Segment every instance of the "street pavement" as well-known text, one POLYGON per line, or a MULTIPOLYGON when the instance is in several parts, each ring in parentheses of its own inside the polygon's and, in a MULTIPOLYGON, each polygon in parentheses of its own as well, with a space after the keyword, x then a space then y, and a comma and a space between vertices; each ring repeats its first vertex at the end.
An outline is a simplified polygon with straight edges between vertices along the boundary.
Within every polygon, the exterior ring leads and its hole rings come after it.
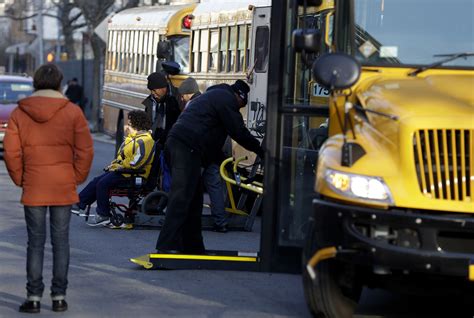
MULTIPOLYGON (((300 275, 223 271, 189 270, 146 270, 130 262, 129 258, 153 252, 158 234, 158 230, 134 230, 128 231, 88 227, 81 217, 72 216, 70 232, 71 256, 67 300, 70 306, 69 310, 63 314, 52 313, 49 295, 52 265, 51 247, 48 239, 45 252, 44 280, 46 287, 40 317, 62 316, 67 317, 271 317, 310 317, 305 303, 300 275)), ((0 317, 24 317, 29 315, 18 313, 18 307, 25 297, 25 284, 26 244, 27 238, 22 206, 19 202, 21 190, 13 185, 6 171, 3 160, 0 160, 0 317)), ((259 230, 257 225, 252 233, 230 232, 226 234, 204 231, 205 246, 210 249, 236 249, 258 251, 259 230)), ((105 137, 97 136, 95 143, 95 156, 90 178, 101 173, 102 169, 113 157, 113 144, 105 137)))
MULTIPOLYGON (((310 317, 305 303, 300 275, 223 271, 189 270, 146 270, 130 262, 129 258, 153 252, 158 234, 158 230, 114 230, 87 226, 82 218, 73 215, 71 222, 70 240, 71 244, 71 259, 67 300, 71 306, 65 314, 52 313, 48 289, 51 278, 52 258, 49 237, 46 245, 44 274, 45 290, 42 310, 38 317, 62 316, 67 317, 220 317, 310 317)), ((19 202, 21 192, 10 180, 0 155, 0 318, 25 317, 30 315, 18 313, 18 306, 25 298, 26 230, 22 206, 19 202)), ((426 296, 416 297, 365 288, 354 317, 474 317, 474 300, 470 297, 431 296, 428 290, 426 296)), ((208 249, 259 251, 259 219, 251 232, 230 232, 226 234, 204 231, 205 244, 208 249)), ((95 157, 89 179, 102 173, 102 168, 112 160, 114 151, 113 140, 103 135, 95 135, 95 157)))

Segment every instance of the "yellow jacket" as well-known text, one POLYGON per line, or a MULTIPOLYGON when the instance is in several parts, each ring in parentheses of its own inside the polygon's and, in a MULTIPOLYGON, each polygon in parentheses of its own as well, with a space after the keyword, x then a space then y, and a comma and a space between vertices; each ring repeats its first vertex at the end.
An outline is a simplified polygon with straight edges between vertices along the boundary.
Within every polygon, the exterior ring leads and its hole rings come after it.
MULTIPOLYGON (((117 158, 113 161, 109 167, 108 171, 114 171, 122 169, 144 169, 145 173, 140 175, 145 178, 147 178, 150 172, 152 163, 154 158, 154 153, 155 149, 154 146, 155 142, 149 132, 139 132, 136 134, 130 134, 121 145, 117 153, 117 158)), ((131 176, 128 174, 122 174, 126 177, 131 176)))

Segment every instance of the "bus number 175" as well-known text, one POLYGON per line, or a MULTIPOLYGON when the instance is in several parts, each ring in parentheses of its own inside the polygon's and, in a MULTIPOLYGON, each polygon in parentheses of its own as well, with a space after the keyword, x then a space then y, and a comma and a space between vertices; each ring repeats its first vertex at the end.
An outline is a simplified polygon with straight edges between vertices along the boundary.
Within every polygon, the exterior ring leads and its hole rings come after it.
POLYGON ((329 95, 329 90, 320 85, 316 83, 314 83, 313 86, 313 96, 320 97, 328 97, 329 95))

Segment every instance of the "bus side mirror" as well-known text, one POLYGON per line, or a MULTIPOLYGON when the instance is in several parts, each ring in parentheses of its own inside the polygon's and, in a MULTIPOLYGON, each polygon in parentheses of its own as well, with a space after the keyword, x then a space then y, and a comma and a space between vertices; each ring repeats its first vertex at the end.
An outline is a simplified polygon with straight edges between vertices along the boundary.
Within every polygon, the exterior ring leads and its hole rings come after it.
POLYGON ((301 52, 305 51, 307 53, 318 53, 320 49, 321 39, 321 32, 317 29, 295 29, 292 34, 292 46, 296 52, 301 52))
POLYGON ((343 53, 326 53, 317 59, 313 64, 312 73, 315 80, 323 86, 332 90, 336 89, 337 90, 349 88, 357 82, 361 73, 361 67, 358 61, 350 55, 343 53))
POLYGON ((157 50, 157 57, 158 59, 162 59, 169 60, 171 56, 171 45, 169 41, 160 40, 158 43, 157 50))

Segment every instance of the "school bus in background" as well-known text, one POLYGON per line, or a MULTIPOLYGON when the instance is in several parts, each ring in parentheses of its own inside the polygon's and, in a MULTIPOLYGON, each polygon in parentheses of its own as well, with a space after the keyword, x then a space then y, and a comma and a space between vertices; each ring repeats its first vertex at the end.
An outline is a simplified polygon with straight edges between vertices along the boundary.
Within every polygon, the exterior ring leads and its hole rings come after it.
MULTIPOLYGON (((241 111, 247 126, 253 134, 262 140, 264 132, 264 116, 266 104, 268 75, 268 63, 270 28, 270 0, 225 0, 223 1, 204 1, 197 5, 193 13, 190 55, 190 75, 196 79, 202 91, 210 86, 221 83, 232 84, 235 80, 240 79, 247 81, 250 87, 249 102, 241 111)), ((246 164, 254 161, 254 155, 233 142, 232 147, 232 155, 237 158, 247 154, 249 160, 241 163, 246 164)))
POLYGON ((102 104, 104 129, 106 133, 116 137, 116 142, 119 146, 123 140, 123 132, 124 120, 127 112, 136 109, 143 109, 142 100, 149 95, 146 78, 150 73, 161 70, 161 62, 166 60, 175 61, 181 66, 181 73, 170 77, 173 84, 178 87, 180 82, 186 78, 189 71, 189 41, 191 16, 197 1, 180 1, 179 4, 174 4, 159 6, 148 6, 129 9, 119 12, 110 19, 108 25, 108 39, 106 53, 105 72, 102 104), (167 52, 157 52, 159 43, 166 44, 167 52))
MULTIPOLYGON (((467 9, 471 2, 463 0, 450 1, 447 7, 445 1, 435 0, 427 5, 425 1, 365 0, 335 1, 325 14, 324 24, 298 23, 296 16, 302 11, 317 13, 328 1, 306 1, 286 0, 272 11, 272 33, 270 66, 277 82, 269 95, 269 101, 274 107, 266 117, 271 133, 266 136, 276 147, 271 154, 275 167, 267 165, 266 173, 271 173, 276 189, 267 187, 268 194, 279 193, 279 199, 273 206, 283 225, 278 242, 290 245, 304 236, 303 259, 303 279, 306 299, 312 313, 318 317, 353 317, 364 286, 413 293, 439 292, 446 294, 446 289, 453 287, 462 295, 472 295, 474 280, 474 54, 472 50, 472 13, 467 9), (303 73, 309 71, 320 86, 329 90, 329 104, 324 107, 311 96, 312 87, 304 82, 303 73), (330 120, 325 143, 315 149, 310 145, 319 134, 311 134, 312 124, 326 117, 330 120), (314 54, 311 67, 298 72, 294 65, 306 65, 303 55, 314 54), (329 47, 330 54, 317 54, 321 47, 329 47), (404 19, 408 9, 411 16, 424 19, 404 19), (312 176, 314 188, 307 185, 312 176), (311 168, 316 158, 317 168, 311 168), (312 216, 302 219, 309 211, 312 216), (295 122, 301 123, 296 130, 295 122)), ((265 209, 272 207, 272 202, 264 201, 265 209)))

